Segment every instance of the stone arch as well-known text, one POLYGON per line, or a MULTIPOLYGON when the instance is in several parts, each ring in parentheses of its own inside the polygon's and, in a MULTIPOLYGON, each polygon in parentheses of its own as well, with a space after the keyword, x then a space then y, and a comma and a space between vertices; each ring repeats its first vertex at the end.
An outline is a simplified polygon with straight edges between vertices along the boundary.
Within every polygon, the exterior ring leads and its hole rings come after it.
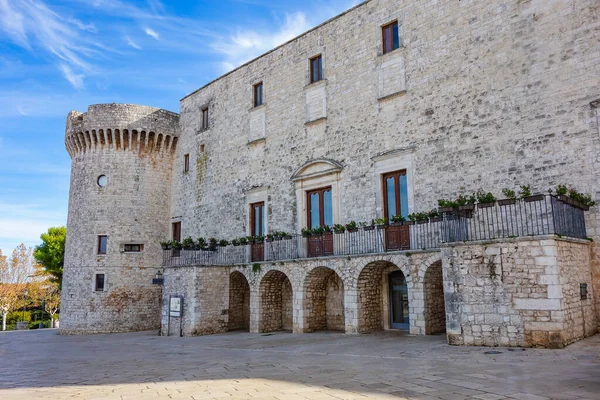
POLYGON ((441 261, 437 261, 428 267, 425 273, 423 282, 425 333, 426 335, 444 333, 446 330, 446 315, 444 299, 443 270, 441 261))
POLYGON ((402 271, 406 280, 409 293, 407 298, 411 299, 411 277, 406 268, 402 268, 389 261, 383 260, 369 262, 361 271, 358 277, 356 285, 357 291, 357 302, 358 312, 357 331, 360 333, 370 332, 382 330, 389 327, 389 304, 388 275, 393 272, 398 270, 402 271))
POLYGON ((240 271, 233 271, 229 277, 229 293, 228 324, 228 330, 249 330, 250 318, 250 287, 247 279, 240 271))
POLYGON ((293 290, 290 280, 286 274, 277 270, 270 270, 265 274, 260 283, 259 288, 259 332, 269 332, 293 329, 293 290))
POLYGON ((294 172, 292 176, 292 181, 296 181, 300 180, 334 173, 338 173, 342 171, 343 167, 339 162, 333 160, 327 159, 316 159, 308 162, 294 172))
POLYGON ((306 276, 304 283, 304 315, 305 319, 304 332, 311 332, 321 330, 332 330, 345 331, 344 291, 344 287, 341 277, 333 270, 326 267, 318 267, 311 270, 306 276))

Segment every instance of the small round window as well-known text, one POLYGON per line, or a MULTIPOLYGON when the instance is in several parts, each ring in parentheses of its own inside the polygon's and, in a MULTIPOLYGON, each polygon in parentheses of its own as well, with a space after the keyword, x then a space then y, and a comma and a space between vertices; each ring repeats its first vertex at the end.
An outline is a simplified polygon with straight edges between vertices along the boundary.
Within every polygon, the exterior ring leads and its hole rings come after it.
POLYGON ((97 182, 98 186, 103 187, 105 187, 107 184, 107 177, 104 175, 100 175, 97 180, 97 182))

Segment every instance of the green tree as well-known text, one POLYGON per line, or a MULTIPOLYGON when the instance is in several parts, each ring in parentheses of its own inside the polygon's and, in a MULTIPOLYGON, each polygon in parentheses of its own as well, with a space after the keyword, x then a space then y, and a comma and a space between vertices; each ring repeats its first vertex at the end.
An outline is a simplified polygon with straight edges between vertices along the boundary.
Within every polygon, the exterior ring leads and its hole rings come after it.
POLYGON ((66 233, 66 227, 50 227, 47 232, 41 235, 42 244, 36 247, 34 254, 35 259, 43 268, 44 272, 52 277, 51 280, 56 283, 61 287, 63 271, 66 233))

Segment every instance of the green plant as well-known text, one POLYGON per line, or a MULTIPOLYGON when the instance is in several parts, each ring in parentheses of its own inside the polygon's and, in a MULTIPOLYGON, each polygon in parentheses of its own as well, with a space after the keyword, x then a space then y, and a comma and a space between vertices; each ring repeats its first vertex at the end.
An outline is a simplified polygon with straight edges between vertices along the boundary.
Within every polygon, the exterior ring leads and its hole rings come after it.
POLYGON ((568 190, 569 198, 582 204, 589 207, 596 205, 596 202, 592 200, 591 196, 586 194, 583 194, 578 192, 573 189, 568 190))
POLYGON ((317 236, 321 235, 325 232, 324 227, 319 227, 321 226, 317 227, 316 227, 311 230, 311 234, 315 236, 317 236))
POLYGON ((400 214, 399 214, 392 217, 391 220, 393 223, 397 223, 406 221, 406 218, 400 214))
POLYGON ((264 242, 265 238, 264 236, 259 235, 254 237, 255 242, 260 243, 264 242))
POLYGON ((516 198, 516 194, 515 191, 508 188, 504 188, 502 191, 503 195, 508 199, 514 199, 516 198))
POLYGON ((207 244, 205 238, 200 237, 199 239, 198 237, 197 244, 198 248, 203 249, 205 248, 207 244))
POLYGON ((306 238, 310 237, 312 234, 312 233, 311 229, 307 228, 302 228, 301 233, 302 236, 306 238))
POLYGON ((428 212, 428 217, 431 218, 436 218, 440 217, 439 211, 437 209, 433 209, 428 212))
POLYGON ((439 199, 438 202, 438 206, 441 207, 445 207, 458 208, 458 204, 454 201, 449 200, 445 199, 439 199))
POLYGON ((195 246, 195 242, 191 237, 187 237, 181 243, 184 248, 192 248, 195 246))
POLYGON ((469 204, 475 204, 477 199, 476 199, 475 195, 466 196, 461 194, 456 198, 455 203, 459 206, 463 206, 469 204))
POLYGON ((252 266, 252 270, 254 274, 256 274, 260 273, 261 269, 261 264, 257 263, 254 263, 252 266))
POLYGON ((339 234, 345 232, 345 226, 340 224, 334 224, 333 227, 334 232, 339 234))
POLYGON ((161 241, 160 244, 163 249, 164 249, 171 246, 171 241, 167 240, 168 241, 161 241))
POLYGON ((223 240, 220 240, 218 244, 220 245, 218 246, 224 247, 229 245, 230 244, 227 240, 221 239, 223 240))
POLYGON ((171 240, 171 242, 170 242, 172 247, 176 249, 180 249, 182 245, 181 244, 179 241, 175 240, 171 240))
POLYGON ((519 194, 520 198, 525 198, 531 196, 531 190, 530 185, 521 185, 520 188, 519 194))
POLYGON ((428 213, 424 212, 418 212, 420 213, 416 213, 416 220, 419 221, 427 221, 429 217, 428 213))
POLYGON ((331 233, 332 231, 330 226, 328 225, 324 225, 323 228, 324 233, 331 233))
POLYGON ((555 190, 557 195, 567 195, 567 194, 569 191, 567 187, 564 185, 560 184, 556 186, 555 190))
POLYGON ((345 225, 346 229, 346 230, 350 231, 352 230, 356 230, 358 227, 357 223, 353 220, 350 221, 350 222, 345 225))
POLYGON ((372 223, 379 226, 386 225, 388 222, 386 218, 378 218, 374 220, 373 219, 372 223))
POLYGON ((267 241, 273 241, 275 236, 274 234, 270 233, 265 236, 265 237, 267 241))
POLYGON ((239 239, 233 239, 231 242, 232 245, 235 246, 239 246, 241 244, 239 239))
POLYGON ((479 190, 476 194, 476 196, 478 203, 490 203, 495 201, 496 199, 494 195, 490 192, 485 193, 481 190, 479 190))
POLYGON ((248 240, 247 237, 242 237, 238 239, 239 244, 242 245, 246 245, 248 244, 248 240))

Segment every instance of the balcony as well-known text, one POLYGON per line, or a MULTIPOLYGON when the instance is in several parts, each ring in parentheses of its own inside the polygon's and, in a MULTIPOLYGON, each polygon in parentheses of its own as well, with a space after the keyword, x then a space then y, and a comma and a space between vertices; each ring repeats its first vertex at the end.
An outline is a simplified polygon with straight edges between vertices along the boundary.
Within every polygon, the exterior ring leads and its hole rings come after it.
POLYGON ((174 249, 163 251, 163 266, 220 265, 232 265, 259 262, 271 262, 320 257, 335 257, 417 250, 437 249, 443 243, 548 235, 553 234, 568 237, 586 239, 586 233, 584 213, 585 208, 570 200, 549 195, 537 195, 518 200, 502 200, 489 204, 468 205, 452 210, 440 209, 442 216, 421 221, 408 221, 396 224, 377 226, 364 226, 338 233, 325 233, 321 235, 304 237, 300 235, 294 235, 263 242, 237 246, 213 246, 211 250, 174 249))

